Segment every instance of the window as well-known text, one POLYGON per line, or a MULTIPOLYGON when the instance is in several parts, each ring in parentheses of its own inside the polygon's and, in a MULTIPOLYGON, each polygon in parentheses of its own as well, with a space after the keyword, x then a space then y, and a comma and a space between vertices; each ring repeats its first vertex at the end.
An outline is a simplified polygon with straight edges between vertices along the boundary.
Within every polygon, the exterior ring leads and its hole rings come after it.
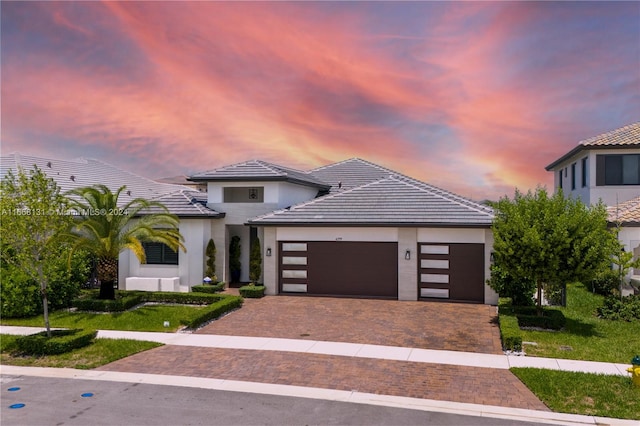
POLYGON ((563 187, 563 181, 562 170, 560 170, 558 176, 558 186, 561 190, 563 187))
POLYGON ((588 158, 586 157, 581 160, 581 175, 582 187, 587 187, 588 183, 588 158))
POLYGON ((264 187, 224 187, 224 203, 260 203, 264 202, 264 187))
POLYGON ((571 189, 574 190, 576 189, 576 163, 573 163, 571 166, 571 189))
POLYGON ((162 243, 152 242, 144 242, 143 245, 145 251, 146 259, 146 264, 155 264, 174 265, 178 265, 178 253, 166 245, 162 243))
POLYGON ((596 158, 597 163, 596 182, 597 186, 610 185, 640 185, 640 154, 625 154, 623 155, 598 155, 596 158))

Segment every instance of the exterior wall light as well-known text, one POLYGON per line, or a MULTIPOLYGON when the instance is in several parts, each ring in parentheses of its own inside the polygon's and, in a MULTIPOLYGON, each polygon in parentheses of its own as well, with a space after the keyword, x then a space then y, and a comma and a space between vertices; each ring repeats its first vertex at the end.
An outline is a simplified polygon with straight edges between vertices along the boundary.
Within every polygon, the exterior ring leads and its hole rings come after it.
POLYGON ((269 257, 272 255, 272 251, 270 247, 269 246, 266 250, 266 256, 269 257))
POLYGON ((405 255, 405 260, 410 260, 411 258, 411 254, 410 250, 406 250, 405 255))
POLYGON ((496 253, 492 252, 490 254, 490 263, 493 264, 494 264, 495 260, 495 254, 496 253))

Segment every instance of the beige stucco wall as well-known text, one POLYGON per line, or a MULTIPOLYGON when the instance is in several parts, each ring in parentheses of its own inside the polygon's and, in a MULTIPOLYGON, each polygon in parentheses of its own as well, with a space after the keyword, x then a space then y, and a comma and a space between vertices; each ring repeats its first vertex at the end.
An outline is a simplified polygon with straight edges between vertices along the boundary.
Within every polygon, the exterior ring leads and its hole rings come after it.
MULTIPOLYGON (((466 243, 480 243, 485 244, 485 280, 490 277, 490 256, 493 246, 493 237, 490 229, 478 228, 469 229, 459 228, 385 228, 365 227, 359 228, 329 227, 265 227, 263 253, 270 247, 273 255, 264 257, 264 281, 267 294, 278 294, 278 241, 365 241, 398 242, 398 300, 418 300, 418 286, 417 282, 418 266, 417 246, 419 242, 466 243), (410 260, 405 259, 406 250, 410 250, 410 260)), ((497 294, 485 284, 485 304, 497 304, 498 299, 497 294)))

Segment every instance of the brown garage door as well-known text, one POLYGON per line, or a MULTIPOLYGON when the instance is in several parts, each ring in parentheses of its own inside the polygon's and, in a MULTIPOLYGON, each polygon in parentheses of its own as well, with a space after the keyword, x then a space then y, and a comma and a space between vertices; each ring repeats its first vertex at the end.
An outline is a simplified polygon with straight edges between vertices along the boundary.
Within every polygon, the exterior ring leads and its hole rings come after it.
POLYGON ((344 242, 280 242, 280 292, 285 293, 301 293, 315 295, 328 295, 362 297, 398 298, 398 252, 397 243, 381 242, 344 242))
POLYGON ((444 299, 454 301, 475 302, 484 303, 484 244, 462 244, 420 243, 418 248, 419 258, 418 272, 419 288, 419 296, 423 299, 444 299))

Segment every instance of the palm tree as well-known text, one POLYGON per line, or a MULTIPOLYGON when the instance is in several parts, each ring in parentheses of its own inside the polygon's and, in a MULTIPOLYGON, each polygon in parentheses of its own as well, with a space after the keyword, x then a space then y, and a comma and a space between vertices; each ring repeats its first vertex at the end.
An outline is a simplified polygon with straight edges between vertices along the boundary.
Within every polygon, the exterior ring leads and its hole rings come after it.
POLYGON ((179 220, 177 216, 170 214, 168 210, 162 203, 137 197, 120 207, 118 203, 119 196, 127 187, 122 185, 114 194, 106 185, 94 185, 96 186, 79 188, 69 191, 72 207, 78 215, 67 236, 72 242, 72 252, 83 249, 94 255, 97 260, 97 277, 100 282, 100 299, 115 299, 114 284, 117 280, 118 258, 122 250, 130 249, 142 264, 147 260, 142 242, 154 242, 163 243, 175 251, 181 249, 186 250, 182 242, 184 240, 178 229, 179 220))

